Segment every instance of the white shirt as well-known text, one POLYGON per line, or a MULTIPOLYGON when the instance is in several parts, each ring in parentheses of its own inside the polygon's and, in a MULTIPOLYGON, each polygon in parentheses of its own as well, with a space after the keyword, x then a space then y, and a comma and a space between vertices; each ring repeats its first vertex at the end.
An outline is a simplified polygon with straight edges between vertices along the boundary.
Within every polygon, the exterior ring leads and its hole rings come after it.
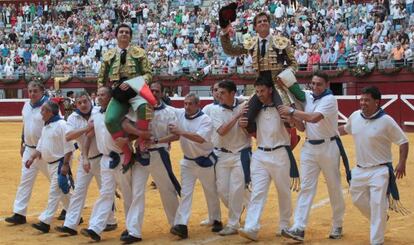
POLYGON ((227 123, 237 114, 242 110, 243 106, 237 105, 233 110, 227 109, 221 106, 216 106, 212 108, 210 117, 213 123, 214 130, 218 137, 217 140, 217 144, 213 146, 220 148, 224 148, 234 153, 238 152, 243 149, 251 145, 251 140, 250 136, 245 133, 238 125, 237 123, 232 127, 228 133, 222 136, 218 135, 217 131, 223 124, 227 123))
POLYGON ((308 113, 316 112, 322 114, 324 118, 316 123, 305 123, 306 131, 306 137, 311 140, 329 139, 330 137, 338 135, 338 129, 337 131, 338 123, 338 106, 337 101, 334 95, 328 95, 321 98, 315 101, 310 91, 305 91, 306 97, 306 101, 304 111, 308 113))
MULTIPOLYGON (((67 124, 66 133, 76 130, 84 128, 86 128, 88 124, 88 121, 76 112, 73 112, 67 119, 67 124)), ((94 136, 91 141, 90 148, 89 147, 88 158, 96 156, 100 153, 99 152, 97 148, 96 139, 94 136)), ((84 134, 79 137, 75 140, 78 144, 81 151, 83 150, 87 139, 87 136, 84 134)), ((94 107, 91 112, 99 112, 99 107, 94 107)))
POLYGON ((205 114, 194 119, 190 120, 185 118, 185 109, 176 110, 177 120, 177 126, 182 130, 193 133, 197 134, 203 138, 205 142, 201 144, 190 140, 184 137, 180 136, 180 144, 184 155, 190 158, 194 158, 202 156, 208 156, 213 150, 213 145, 211 142, 211 136, 213 133, 213 125, 211 119, 205 114))
POLYGON ((207 114, 211 119, 211 114, 214 109, 214 108, 220 106, 217 104, 211 103, 206 105, 205 105, 202 110, 205 114, 207 114))
POLYGON ((272 148, 283 145, 290 145, 290 138, 288 133, 282 121, 280 116, 275 107, 270 107, 263 109, 261 109, 256 119, 257 131, 257 144, 259 147, 272 148))
POLYGON ((148 18, 149 10, 148 8, 144 8, 142 11, 143 18, 146 19, 148 18))
MULTIPOLYGON (((169 124, 173 124, 176 125, 177 123, 177 118, 175 113, 175 109, 169 106, 165 106, 165 108, 160 110, 154 110, 154 113, 153 118, 150 123, 150 128, 152 136, 158 139, 159 139, 166 136, 170 134, 168 127, 169 124)), ((157 144, 151 145, 150 148, 156 148, 163 147, 168 148, 168 143, 159 143, 157 144)))
POLYGON ((277 6, 275 10, 275 13, 274 14, 276 18, 282 18, 284 13, 284 5, 281 4, 277 6))
POLYGON ((297 58, 299 64, 307 64, 308 60, 308 56, 306 52, 302 54, 299 53, 298 57, 297 58))
MULTIPOLYGON (((204 106, 202 110, 206 115, 210 117, 211 120, 212 118, 212 113, 215 109, 219 107, 219 105, 217 104, 212 103, 204 106)), ((213 129, 213 135, 211 137, 211 141, 214 147, 219 147, 219 143, 218 138, 219 136, 215 129, 214 131, 213 129)))
POLYGON ((364 119, 361 115, 361 109, 352 113, 345 126, 345 131, 353 136, 355 144, 356 156, 356 164, 363 167, 370 167, 385 163, 392 162, 391 143, 401 145, 408 142, 408 138, 391 116, 385 115, 377 119, 371 120, 364 119))
POLYGON ((93 111, 92 115, 90 120, 93 120, 95 134, 97 145, 99 152, 105 155, 109 155, 111 151, 114 151, 118 153, 121 153, 122 151, 115 143, 111 135, 107 129, 105 123, 105 113, 101 113, 100 111, 93 111))
POLYGON ((44 124, 44 122, 40 113, 41 109, 41 106, 34 108, 30 105, 30 102, 26 102, 23 107, 22 112, 23 122, 24 130, 23 128, 24 136, 24 141, 26 145, 33 146, 37 146, 39 140, 41 136, 42 131, 44 124))
POLYGON ((66 154, 70 152, 75 150, 74 145, 72 141, 68 142, 65 138, 66 128, 66 124, 67 124, 65 120, 59 120, 44 126, 42 130, 42 134, 39 140, 36 150, 40 152, 42 159, 49 163, 53 162, 61 158, 66 154))

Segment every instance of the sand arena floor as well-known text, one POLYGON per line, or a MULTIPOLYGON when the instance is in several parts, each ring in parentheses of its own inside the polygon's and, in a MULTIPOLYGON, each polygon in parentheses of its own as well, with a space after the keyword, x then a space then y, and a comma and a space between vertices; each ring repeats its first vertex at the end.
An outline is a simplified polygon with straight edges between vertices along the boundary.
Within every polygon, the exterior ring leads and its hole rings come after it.
MULTIPOLYGON (((42 174, 38 176, 30 202, 28 212, 28 223, 20 226, 10 226, 4 222, 4 218, 12 214, 12 207, 21 173, 21 159, 19 155, 19 146, 22 123, 0 123, 0 240, 0 244, 87 244, 91 241, 81 235, 70 237, 63 237, 54 231, 54 227, 62 224, 61 221, 54 220, 49 234, 41 234, 29 225, 38 222, 37 217, 46 205, 49 186, 48 182, 42 174)), ((147 188, 146 197, 146 206, 143 230, 142 244, 245 244, 252 243, 237 235, 224 237, 214 234, 207 228, 198 225, 206 217, 207 209, 201 185, 197 183, 193 201, 193 208, 189 226, 189 240, 178 241, 173 235, 169 234, 169 226, 166 220, 157 190, 147 188)), ((330 229, 331 212, 326 185, 324 179, 321 175, 308 226, 306 231, 305 244, 369 244, 369 223, 352 204, 346 181, 342 179, 344 194, 345 192, 346 210, 344 224, 344 238, 337 241, 326 239, 330 229)), ((262 226, 257 244, 295 244, 290 240, 275 236, 278 220, 277 194, 272 184, 261 221, 262 226)), ((385 244, 414 244, 414 237, 412 229, 414 225, 414 214, 404 216, 394 213, 390 213, 385 239, 385 244)), ((407 165, 407 177, 398 181, 400 192, 404 206, 414 212, 414 166, 414 154, 411 148, 407 165)), ((119 238, 120 234, 125 228, 121 200, 117 200, 117 216, 119 226, 117 230, 103 234, 101 244, 120 244, 119 238)), ((86 201, 86 206, 82 215, 85 222, 78 229, 87 227, 88 220, 94 203, 98 196, 98 192, 95 182, 92 182, 86 201)), ((182 156, 179 144, 174 143, 172 147, 172 160, 176 175, 179 176, 179 161, 182 156)), ((353 167, 354 152, 352 138, 348 136, 342 138, 353 167)), ((222 211, 223 221, 226 222, 227 211, 222 204, 222 211)), ((409 134, 410 144, 414 146, 414 134, 409 134)), ((293 209, 296 205, 297 193, 293 193, 293 209)), ((396 160, 398 157, 398 148, 394 146, 393 151, 396 160)), ((299 161, 299 155, 300 145, 294 152, 299 161)), ((73 165, 77 166, 76 160, 73 165)), ((343 168, 341 163, 342 176, 343 168)))

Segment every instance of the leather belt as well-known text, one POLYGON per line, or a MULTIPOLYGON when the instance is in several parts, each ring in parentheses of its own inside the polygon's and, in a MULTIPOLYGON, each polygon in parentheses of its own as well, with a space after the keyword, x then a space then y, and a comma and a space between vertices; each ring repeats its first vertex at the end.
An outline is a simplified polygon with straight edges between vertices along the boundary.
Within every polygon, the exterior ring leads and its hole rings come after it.
MULTIPOLYGON (((306 141, 313 145, 318 145, 328 141, 328 139, 311 140, 310 140, 308 138, 306 141)), ((333 136, 329 138, 329 141, 331 141, 335 140, 337 136, 333 136)))
POLYGON ((279 145, 281 146, 277 146, 272 148, 260 147, 259 145, 258 149, 266 152, 270 152, 276 150, 280 148, 285 147, 284 145, 279 145))
POLYGON ((380 164, 372 166, 367 166, 369 167, 362 166, 357 164, 356 166, 359 168, 363 168, 363 169, 376 167, 381 166, 385 166, 389 163, 383 163, 381 164, 380 164))
POLYGON ((227 148, 222 148, 214 147, 215 150, 221 151, 227 153, 234 153, 232 151, 225 149, 227 148))
POLYGON ((97 155, 92 157, 88 158, 88 160, 93 160, 98 158, 102 156, 104 154, 101 153, 97 155))
POLYGON ((64 158, 62 158, 64 157, 60 158, 52 162, 48 162, 48 164, 52 164, 57 163, 61 161, 63 161, 64 158))

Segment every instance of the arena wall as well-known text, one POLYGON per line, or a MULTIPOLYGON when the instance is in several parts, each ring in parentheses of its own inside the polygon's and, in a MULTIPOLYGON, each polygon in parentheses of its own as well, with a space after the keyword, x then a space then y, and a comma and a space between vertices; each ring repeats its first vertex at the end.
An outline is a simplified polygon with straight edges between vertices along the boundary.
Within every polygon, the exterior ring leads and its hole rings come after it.
MULTIPOLYGON (((414 131, 414 93, 412 94, 384 94, 382 97, 382 108, 395 119, 404 130, 409 131, 414 131)), ((4 99, 0 101, 0 121, 21 121, 21 111, 24 103, 28 99, 4 99)), ((359 95, 344 95, 340 96, 336 96, 338 100, 339 112, 338 118, 340 123, 345 123, 351 113, 359 108, 359 95)), ((183 108, 184 97, 172 97, 171 102, 172 106, 179 108, 183 108)), ((201 102, 202 106, 212 102, 212 97, 201 97, 201 102)))

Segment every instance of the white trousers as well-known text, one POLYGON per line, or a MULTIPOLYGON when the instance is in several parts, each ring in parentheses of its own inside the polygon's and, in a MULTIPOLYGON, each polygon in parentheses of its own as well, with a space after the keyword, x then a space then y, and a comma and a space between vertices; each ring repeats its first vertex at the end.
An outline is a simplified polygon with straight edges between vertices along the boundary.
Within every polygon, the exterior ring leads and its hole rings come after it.
MULTIPOLYGON (((21 179, 16 193, 16 197, 14 203, 13 212, 21 215, 26 216, 27 212, 28 203, 29 203, 35 181, 39 171, 43 173, 47 178, 50 182, 50 178, 48 170, 48 163, 47 163, 41 159, 36 159, 29 169, 25 168, 25 163, 30 157, 35 150, 26 146, 22 158, 22 170, 21 179)), ((64 195, 61 201, 64 209, 67 209, 69 203, 69 199, 64 195)))
MULTIPOLYGON (((95 159, 89 160, 91 167, 89 173, 86 173, 83 167, 83 160, 84 159, 80 158, 77 171, 74 191, 70 201, 69 207, 67 211, 64 226, 76 230, 80 220, 85 203, 87 192, 90 184, 93 178, 95 178, 99 190, 101 187, 101 170, 100 163, 101 157, 95 159)), ((114 215, 114 211, 112 211, 108 219, 107 224, 116 224, 117 222, 114 215)))
POLYGON ((129 171, 121 177, 129 181, 126 186, 126 192, 128 192, 131 197, 130 207, 126 213, 126 228, 131 236, 142 238, 142 228, 144 215, 145 201, 145 195, 146 185, 148 178, 148 173, 145 167, 143 167, 140 163, 136 162, 129 171))
POLYGON ((280 148, 271 152, 266 152, 259 150, 253 153, 251 167, 251 171, 252 189, 250 203, 247 212, 244 229, 258 232, 260 228, 259 222, 267 197, 270 183, 273 179, 278 195, 279 213, 279 230, 288 228, 291 215, 291 201, 290 178, 290 161, 287 152, 285 148, 280 148))
POLYGON ((389 174, 387 166, 375 166, 377 167, 363 168, 355 167, 352 171, 352 177, 350 191, 354 205, 358 208, 365 217, 370 220, 370 242, 374 244, 384 243, 384 236, 386 225, 388 204, 387 195, 386 196, 389 180, 389 174))
POLYGON ((228 209, 228 219, 227 226, 236 229, 240 226, 239 222, 241 214, 243 210, 244 200, 245 193, 248 192, 245 187, 244 175, 242 165, 240 158, 240 153, 233 153, 217 152, 218 157, 218 161, 216 165, 216 178, 217 190, 220 198, 224 204, 228 209))
POLYGON ((39 219, 42 222, 50 225, 54 215, 58 207, 59 201, 62 197, 66 196, 68 201, 69 199, 70 201, 71 193, 71 192, 65 195, 59 187, 58 182, 58 169, 59 163, 58 162, 51 164, 45 163, 47 164, 50 181, 50 187, 48 197, 48 203, 46 209, 40 214, 39 219))
POLYGON ((116 188, 117 184, 119 185, 122 193, 125 213, 125 217, 128 212, 132 198, 129 189, 128 184, 130 181, 130 176, 127 174, 122 174, 121 164, 125 156, 121 155, 119 165, 114 169, 109 169, 109 162, 112 160, 109 156, 103 155, 100 162, 101 170, 101 182, 100 195, 93 208, 90 219, 89 224, 89 229, 91 229, 98 234, 101 234, 106 226, 108 218, 111 214, 113 208, 116 188))
POLYGON ((174 220, 179 203, 178 195, 172 182, 168 175, 168 173, 161 159, 160 155, 158 151, 150 151, 150 164, 146 168, 151 175, 156 184, 160 194, 161 200, 168 222, 171 226, 174 225, 174 220))
POLYGON ((325 179, 327 186, 330 201, 332 209, 332 226, 335 228, 342 227, 345 208, 345 204, 343 196, 340 175, 340 155, 338 147, 335 141, 330 141, 317 145, 313 145, 307 142, 305 142, 301 152, 301 169, 300 173, 301 185, 301 190, 299 194, 295 211, 293 227, 305 230, 307 224, 313 200, 316 194, 319 175, 321 171, 325 179))
POLYGON ((194 161, 183 159, 181 162, 181 181, 182 185, 181 196, 180 202, 176 214, 174 224, 176 225, 180 224, 187 225, 191 214, 191 210, 193 193, 196 181, 198 179, 200 180, 206 199, 208 209, 209 219, 211 221, 218 220, 216 221, 221 221, 221 215, 220 206, 215 179, 214 166, 209 167, 205 168, 199 166, 194 161))

